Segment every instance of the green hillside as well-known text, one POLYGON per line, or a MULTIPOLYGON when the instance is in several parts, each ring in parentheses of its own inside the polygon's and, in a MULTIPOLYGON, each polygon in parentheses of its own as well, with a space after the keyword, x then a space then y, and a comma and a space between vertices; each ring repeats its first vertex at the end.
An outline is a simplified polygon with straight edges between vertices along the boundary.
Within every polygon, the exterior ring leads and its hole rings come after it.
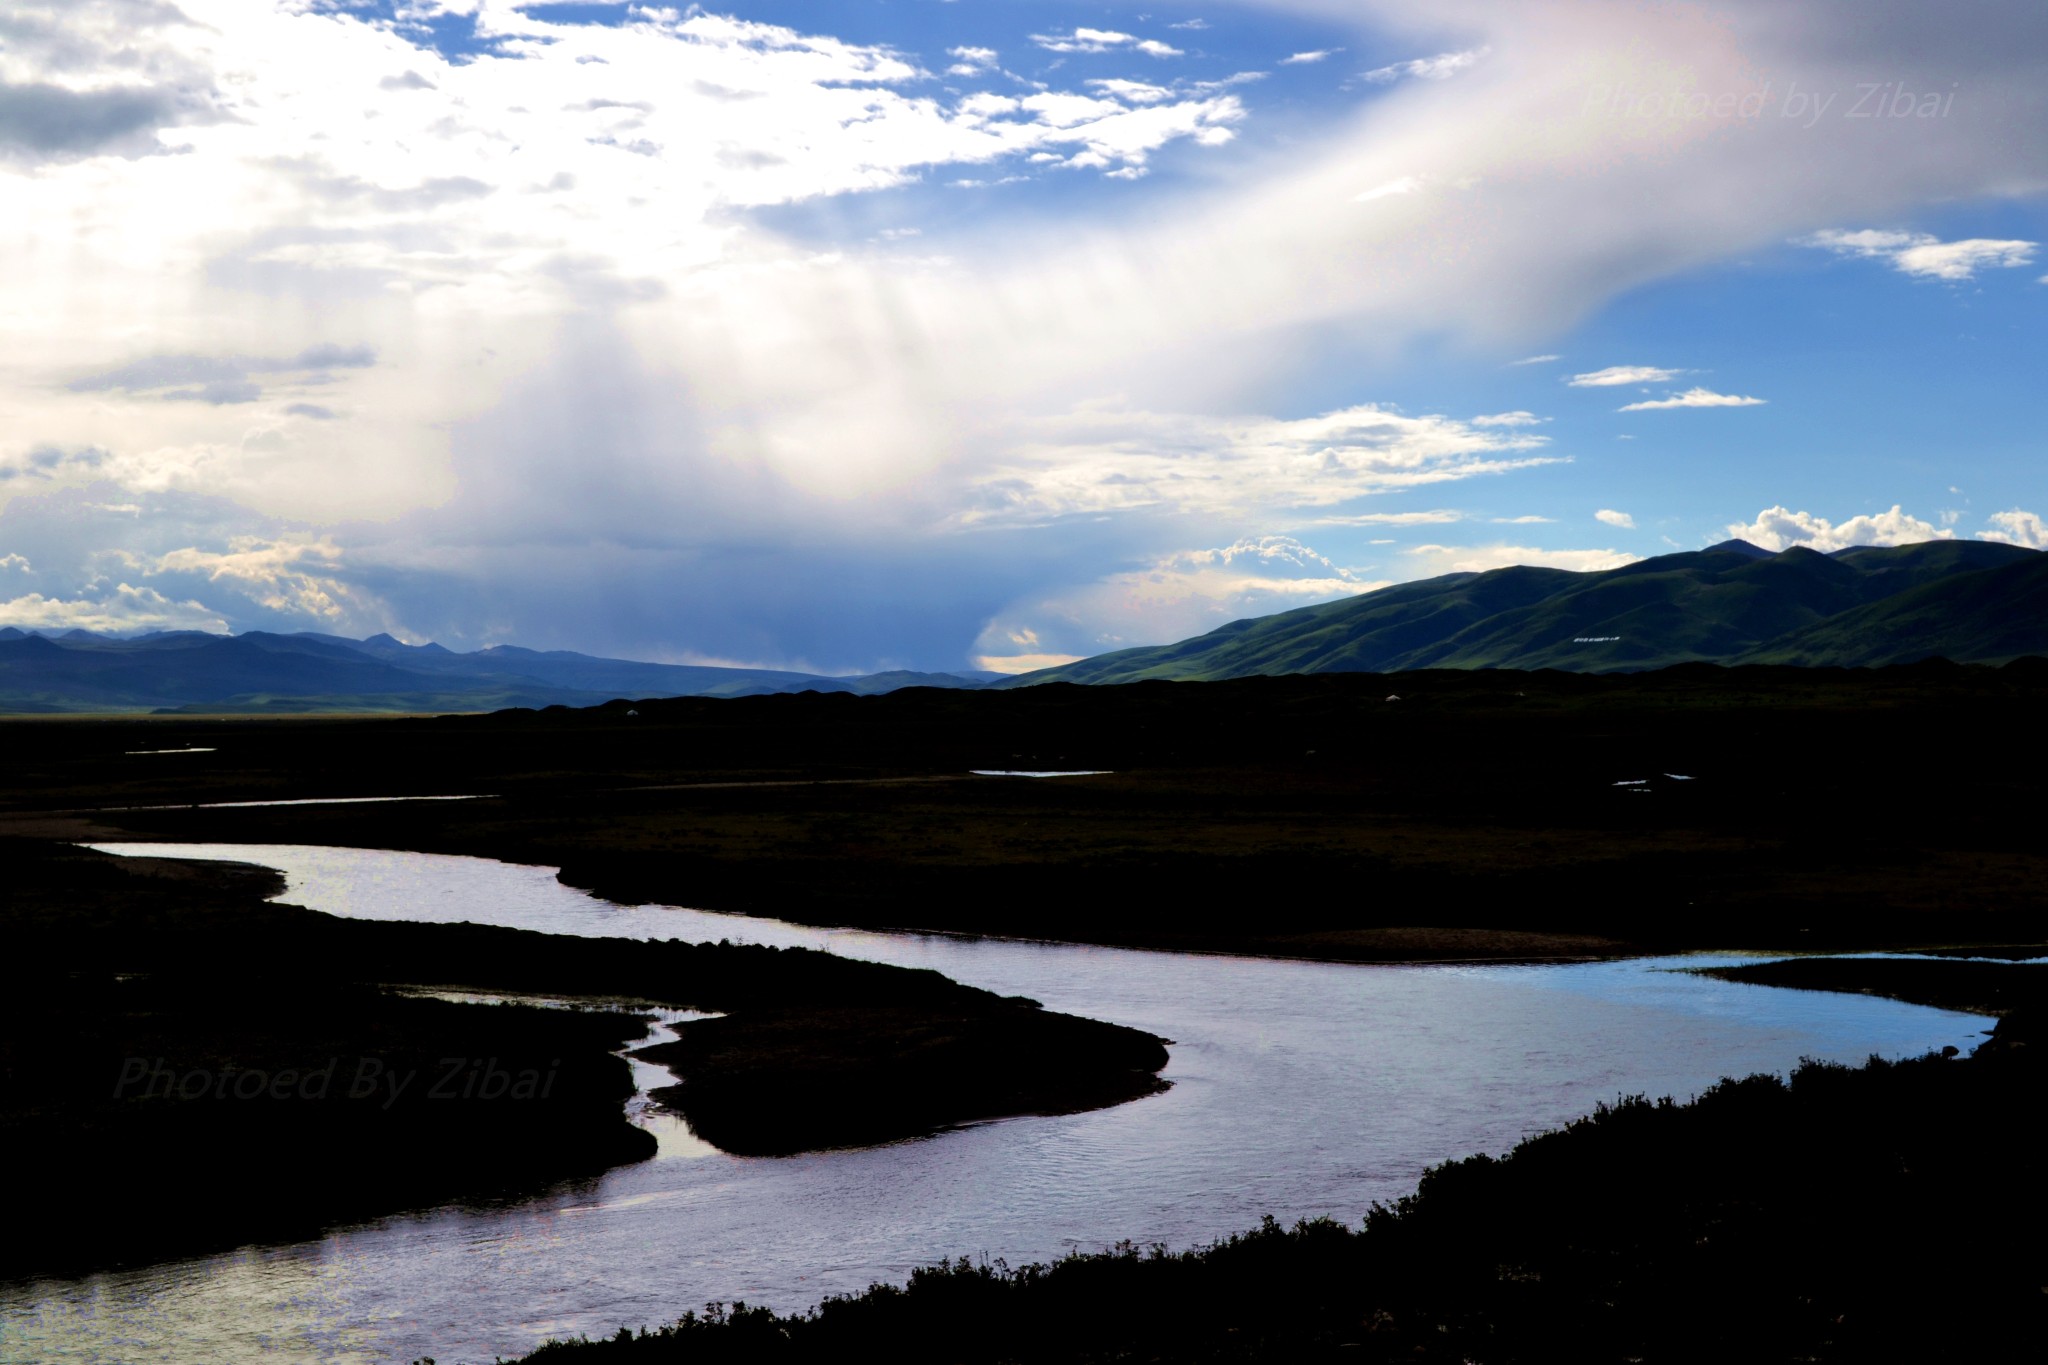
POLYGON ((1978 541, 1941 541, 1897 547, 1862 547, 1828 556, 1798 546, 1775 555, 1738 540, 1589 574, 1520 566, 1406 583, 1344 600, 1236 622, 1176 644, 1123 650, 1020 676, 1004 686, 1044 682, 1119 683, 1151 679, 1194 680, 1305 672, 1392 672, 1428 668, 1548 668, 1595 672, 1646 669, 1693 661, 1852 665, 1901 662, 1937 655, 1961 661, 1999 661, 2048 649, 2048 559, 2029 549, 1978 541))
POLYGON ((1937 655, 1961 662, 1998 662, 2048 652, 2048 556, 2036 554, 2020 561, 1923 583, 1769 643, 1745 656, 1743 662, 1872 666, 1910 662, 1937 655))

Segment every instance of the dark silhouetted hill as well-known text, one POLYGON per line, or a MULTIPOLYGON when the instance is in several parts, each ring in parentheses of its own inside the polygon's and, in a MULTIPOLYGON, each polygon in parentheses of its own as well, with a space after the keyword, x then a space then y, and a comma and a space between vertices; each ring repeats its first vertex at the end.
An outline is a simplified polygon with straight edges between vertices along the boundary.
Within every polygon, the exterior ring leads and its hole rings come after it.
POLYGON ((1006 686, 1045 682, 1120 683, 1153 679, 1206 680, 1267 674, 1502 668, 1603 672, 1651 669, 1689 662, 1872 666, 1943 657, 1959 662, 2000 662, 2048 651, 2048 561, 2038 551, 1983 541, 1940 541, 1897 547, 1861 547, 1827 556, 1800 546, 1775 554, 1738 540, 1700 550, 1663 556, 1604 571, 1580 573, 1524 565, 1402 584, 1339 601, 1241 621, 1175 644, 1122 650, 1007 680, 1006 686))
POLYGON ((206 713, 398 712, 488 711, 510 707, 587 706, 613 700, 685 696, 740 696, 813 690, 872 694, 909 686, 979 687, 988 676, 897 672, 837 678, 776 670, 664 664, 501 646, 460 654, 437 644, 407 645, 384 633, 362 641, 314 633, 223 636, 193 631, 157 632, 125 640, 78 630, 54 637, 0 629, 0 713, 151 711, 206 713))

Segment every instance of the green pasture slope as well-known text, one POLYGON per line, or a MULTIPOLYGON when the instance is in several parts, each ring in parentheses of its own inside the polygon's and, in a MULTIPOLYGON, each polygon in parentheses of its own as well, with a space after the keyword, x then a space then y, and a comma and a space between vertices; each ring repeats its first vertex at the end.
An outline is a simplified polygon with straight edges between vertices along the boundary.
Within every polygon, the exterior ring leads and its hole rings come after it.
POLYGON ((1002 687, 1048 682, 1121 683, 1153 679, 1204 680, 1291 673, 1501 668, 1603 672, 1652 669, 1687 662, 1878 666, 1936 657, 1990 664, 2048 651, 2048 557, 2024 548, 1980 541, 1942 541, 1823 554, 1799 547, 1773 555, 1745 542, 1731 541, 1700 551, 1663 556, 1592 574, 1521 566, 1401 584, 1344 600, 1236 622, 1176 644, 1123 650, 1020 676, 1002 687))

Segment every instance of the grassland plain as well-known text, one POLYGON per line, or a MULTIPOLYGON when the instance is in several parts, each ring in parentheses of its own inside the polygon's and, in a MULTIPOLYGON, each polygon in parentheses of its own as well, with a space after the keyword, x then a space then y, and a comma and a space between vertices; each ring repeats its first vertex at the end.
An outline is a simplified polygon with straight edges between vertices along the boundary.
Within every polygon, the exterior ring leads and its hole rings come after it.
POLYGON ((14 767, 0 826, 52 835, 323 843, 477 854, 560 867, 563 880, 612 897, 844 924, 1371 961, 1571 958, 1689 947, 1834 948, 2048 941, 2048 856, 2036 834, 2044 775, 2013 756, 2038 747, 2048 709, 2048 665, 2026 660, 2000 668, 1927 664, 1874 671, 1684 666, 1634 676, 1465 671, 1252 678, 1220 683, 650 701, 596 708, 396 720, 48 720, 5 723, 14 767), (491 800, 209 809, 204 803, 457 793, 491 800), (971 775, 986 769, 1095 769, 1101 775, 1041 780, 971 775))

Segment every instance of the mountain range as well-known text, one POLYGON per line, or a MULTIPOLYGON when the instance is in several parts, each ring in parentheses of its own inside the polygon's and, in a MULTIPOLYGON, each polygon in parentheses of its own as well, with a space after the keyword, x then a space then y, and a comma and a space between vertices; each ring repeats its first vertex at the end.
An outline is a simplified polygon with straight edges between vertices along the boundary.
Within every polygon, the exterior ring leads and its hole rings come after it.
POLYGON ((843 678, 772 670, 637 662, 501 645, 462 654, 435 644, 407 645, 384 633, 362 641, 321 634, 162 632, 120 639, 79 629, 51 637, 0 627, 0 714, 137 711, 228 713, 486 711, 510 707, 585 706, 620 698, 753 695, 804 690, 874 693, 906 686, 977 687, 998 675, 889 672, 843 678))
POLYGON ((1266 674, 1465 668, 1555 669, 1590 672, 1645 670, 1692 661, 1817 666, 1880 666, 1940 657, 1962 662, 2001 662, 2027 655, 2048 655, 2048 554, 1985 541, 1944 540, 1894 547, 1855 547, 1826 555, 1801 546, 1774 553, 1735 539, 1703 550, 1666 555, 1595 573, 1518 566, 1399 584, 1334 602, 1234 622, 1177 644, 1126 649, 1006 679, 995 686, 1217 679, 1266 674))
POLYGON ((631 661, 502 645, 462 654, 435 644, 407 645, 384 633, 362 641, 322 634, 163 632, 121 639, 77 629, 55 637, 0 627, 0 713, 116 712, 254 713, 475 711, 675 696, 731 697, 807 691, 873 694, 910 686, 1007 687, 1059 681, 1096 684, 1324 672, 1392 672, 1431 668, 1546 668, 1590 672, 1643 670, 1687 662, 1855 667, 1908 663, 1932 657, 1991 664, 2048 652, 2048 554, 2000 543, 1953 540, 1822 553, 1799 547, 1775 553, 1735 540, 1592 573, 1520 565, 1400 584, 1333 602, 1236 622, 1176 644, 1126 649, 1023 675, 898 672, 851 676, 631 661))

